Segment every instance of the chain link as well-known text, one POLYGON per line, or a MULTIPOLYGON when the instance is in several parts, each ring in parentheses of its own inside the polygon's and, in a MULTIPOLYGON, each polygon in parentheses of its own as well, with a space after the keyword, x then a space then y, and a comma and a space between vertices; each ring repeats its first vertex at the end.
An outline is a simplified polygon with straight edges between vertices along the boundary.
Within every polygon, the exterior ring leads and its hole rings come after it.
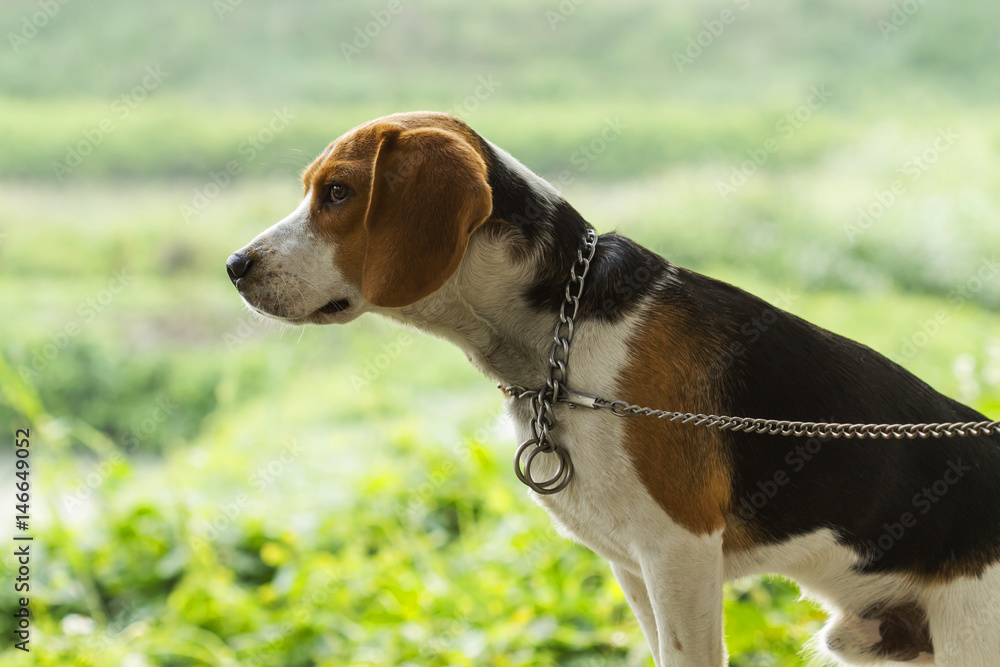
POLYGON ((639 406, 619 400, 609 400, 573 391, 567 385, 567 367, 574 326, 585 279, 596 248, 597 233, 589 227, 570 274, 553 337, 546 384, 541 390, 531 390, 518 386, 501 387, 511 398, 529 400, 533 413, 530 424, 534 437, 521 444, 515 453, 514 467, 519 480, 540 494, 553 494, 565 488, 573 477, 573 468, 568 450, 552 440, 551 433, 556 424, 552 413, 554 404, 561 401, 581 406, 581 396, 589 407, 608 410, 618 417, 640 416, 736 432, 811 438, 904 439, 1000 435, 1000 421, 877 424, 810 422, 686 413, 639 406), (553 478, 539 482, 531 478, 531 465, 538 453, 553 454, 559 458, 559 466, 553 478), (566 312, 567 306, 572 306, 571 314, 566 312))
POLYGON ((809 422, 726 416, 668 411, 632 405, 620 400, 609 401, 598 397, 594 403, 596 408, 607 409, 620 418, 634 415, 647 417, 739 432, 811 438, 837 438, 904 439, 1000 435, 1000 421, 893 424, 882 423, 878 424, 809 422))
POLYGON ((596 249, 597 235, 594 229, 588 227, 582 247, 578 249, 576 260, 569 271, 569 277, 559 311, 559 316, 553 332, 553 341, 549 354, 546 384, 542 389, 534 392, 520 392, 519 397, 529 398, 533 415, 530 425, 533 437, 521 444, 516 451, 514 462, 515 473, 522 482, 539 494, 552 494, 562 490, 568 485, 573 475, 573 467, 568 451, 552 438, 551 431, 557 426, 552 407, 563 398, 563 390, 566 384, 570 346, 574 333, 574 320, 577 316, 585 280, 596 249), (556 473, 550 479, 538 481, 532 477, 531 466, 539 453, 555 455, 559 463, 556 473))

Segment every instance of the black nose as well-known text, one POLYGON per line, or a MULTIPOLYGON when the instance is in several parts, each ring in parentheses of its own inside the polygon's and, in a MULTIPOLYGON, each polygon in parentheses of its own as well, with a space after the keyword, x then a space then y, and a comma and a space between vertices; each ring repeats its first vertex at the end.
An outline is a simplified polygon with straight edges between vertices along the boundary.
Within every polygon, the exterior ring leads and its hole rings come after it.
POLYGON ((229 257, 226 263, 227 272, 232 282, 235 284, 237 280, 245 275, 249 270, 252 264, 252 259, 248 254, 241 252, 236 252, 229 257))

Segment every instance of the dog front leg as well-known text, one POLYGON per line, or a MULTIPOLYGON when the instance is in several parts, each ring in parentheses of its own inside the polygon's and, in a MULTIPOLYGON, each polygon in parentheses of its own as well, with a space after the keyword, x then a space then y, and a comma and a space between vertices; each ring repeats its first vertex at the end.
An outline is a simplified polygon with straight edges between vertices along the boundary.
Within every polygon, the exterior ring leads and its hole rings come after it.
POLYGON ((655 662, 659 665, 659 642, 655 617, 645 583, 641 576, 620 563, 611 562, 612 570, 643 632, 650 647, 655 662))
POLYGON ((684 532, 683 536, 673 535, 668 543, 641 555, 640 564, 655 622, 657 646, 654 650, 658 667, 723 667, 726 663, 726 653, 723 638, 723 611, 722 599, 723 575, 722 536, 720 531, 713 535, 699 536, 684 532))

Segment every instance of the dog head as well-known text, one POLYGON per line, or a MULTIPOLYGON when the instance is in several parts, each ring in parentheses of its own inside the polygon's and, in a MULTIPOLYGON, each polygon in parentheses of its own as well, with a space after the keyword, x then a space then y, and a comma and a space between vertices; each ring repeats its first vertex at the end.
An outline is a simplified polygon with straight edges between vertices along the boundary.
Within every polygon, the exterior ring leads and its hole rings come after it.
POLYGON ((304 198, 293 212, 229 257, 226 270, 245 302, 257 312, 285 322, 326 324, 350 321, 371 308, 398 308, 410 305, 440 289, 462 263, 471 234, 491 216, 492 202, 486 166, 477 136, 464 123, 446 113, 414 112, 384 117, 359 126, 337 139, 303 172, 304 198))

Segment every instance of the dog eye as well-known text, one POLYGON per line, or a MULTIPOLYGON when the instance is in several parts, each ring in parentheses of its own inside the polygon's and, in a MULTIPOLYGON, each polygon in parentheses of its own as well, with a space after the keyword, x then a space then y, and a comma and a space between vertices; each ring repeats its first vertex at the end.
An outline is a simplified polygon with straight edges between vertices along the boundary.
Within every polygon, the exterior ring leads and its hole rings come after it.
POLYGON ((344 185, 335 183, 330 187, 329 196, 330 201, 335 202, 340 202, 347 198, 350 193, 350 191, 348 187, 344 185))

